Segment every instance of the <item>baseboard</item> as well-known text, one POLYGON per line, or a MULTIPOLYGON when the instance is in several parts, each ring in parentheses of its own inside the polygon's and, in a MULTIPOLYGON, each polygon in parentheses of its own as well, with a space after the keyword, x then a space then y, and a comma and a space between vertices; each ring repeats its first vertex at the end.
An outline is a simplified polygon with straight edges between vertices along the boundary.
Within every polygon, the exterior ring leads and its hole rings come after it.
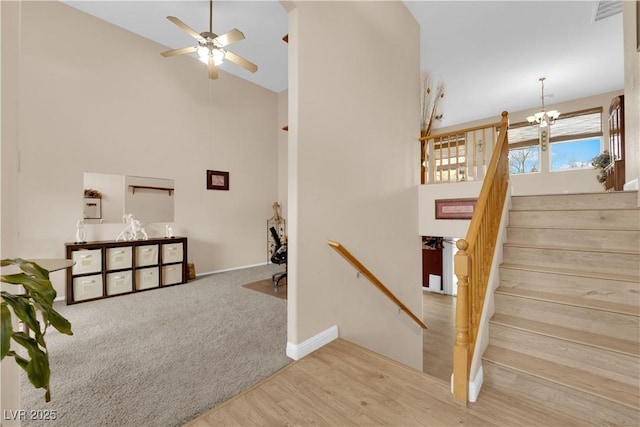
MULTIPOLYGON (((469 381, 468 388, 468 402, 472 403, 476 402, 483 383, 483 369, 481 365, 477 374, 473 381, 469 381)), ((453 387, 454 377, 452 372, 450 383, 451 391, 452 395, 454 392, 453 387)))
POLYGON ((294 344, 290 342, 287 343, 286 351, 286 355, 292 359, 298 360, 338 338, 338 328, 334 325, 326 330, 310 338, 299 344, 294 344))
POLYGON ((262 263, 248 265, 230 268, 206 272, 196 273, 196 277, 209 275, 219 273, 233 271, 238 270, 255 267, 267 265, 267 261, 262 263))
POLYGON ((422 286, 422 290, 425 291, 433 292, 435 293, 444 294, 444 291, 442 290, 432 289, 428 287, 422 286))
POLYGON ((639 190, 639 181, 637 178, 633 180, 624 184, 623 186, 623 190, 626 191, 639 190))
POLYGON ((468 395, 469 402, 474 403, 477 399, 483 383, 483 369, 481 365, 476 376, 473 380, 469 382, 469 388, 468 395))

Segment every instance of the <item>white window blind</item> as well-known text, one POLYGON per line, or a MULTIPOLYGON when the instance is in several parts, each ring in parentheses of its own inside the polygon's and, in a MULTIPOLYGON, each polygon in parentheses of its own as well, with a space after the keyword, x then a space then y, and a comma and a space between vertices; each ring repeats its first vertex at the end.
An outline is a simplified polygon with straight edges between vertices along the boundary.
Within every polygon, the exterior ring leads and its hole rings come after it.
MULTIPOLYGON (((550 128, 550 143, 584 138, 599 137, 603 136, 602 127, 602 107, 561 114, 560 116, 550 128)), ((531 125, 527 122, 513 123, 509 128, 509 144, 510 148, 520 148, 530 146, 538 145, 538 125, 531 125)))

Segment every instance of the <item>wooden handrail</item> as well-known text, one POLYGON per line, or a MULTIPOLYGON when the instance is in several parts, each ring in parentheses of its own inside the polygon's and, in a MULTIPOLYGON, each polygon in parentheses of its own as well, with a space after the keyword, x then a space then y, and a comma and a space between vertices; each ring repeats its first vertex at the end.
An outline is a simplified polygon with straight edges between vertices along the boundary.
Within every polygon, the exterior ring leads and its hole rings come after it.
POLYGON ((501 122, 491 123, 462 129, 450 132, 445 132, 438 134, 431 134, 427 136, 421 136, 419 139, 422 141, 430 139, 437 139, 441 138, 446 137, 453 134, 461 134, 466 133, 493 127, 499 127, 501 124, 501 122))
POLYGON ((425 323, 420 319, 407 307, 377 278, 354 256, 343 246, 339 243, 331 240, 327 240, 328 244, 348 261, 356 270, 362 274, 385 295, 392 301, 412 319, 424 329, 428 329, 425 323))
POLYGON ((456 335, 454 347, 453 380, 453 388, 454 398, 461 403, 467 404, 470 367, 477 338, 479 323, 481 317, 504 205, 509 175, 508 150, 508 113, 503 111, 500 127, 501 131, 491 159, 466 237, 456 243, 458 250, 455 256, 454 265, 455 273, 458 278, 458 290, 456 308, 456 335))

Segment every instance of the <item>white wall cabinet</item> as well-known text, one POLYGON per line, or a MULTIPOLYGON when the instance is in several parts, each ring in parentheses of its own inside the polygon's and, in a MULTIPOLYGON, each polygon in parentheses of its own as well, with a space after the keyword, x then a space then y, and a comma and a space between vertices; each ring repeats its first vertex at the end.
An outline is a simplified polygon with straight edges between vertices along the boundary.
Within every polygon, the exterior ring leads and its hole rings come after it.
POLYGON ((175 237, 121 242, 105 241, 82 243, 65 243, 66 257, 75 261, 71 271, 67 270, 66 300, 68 304, 88 301, 183 283, 187 282, 187 237, 175 237))

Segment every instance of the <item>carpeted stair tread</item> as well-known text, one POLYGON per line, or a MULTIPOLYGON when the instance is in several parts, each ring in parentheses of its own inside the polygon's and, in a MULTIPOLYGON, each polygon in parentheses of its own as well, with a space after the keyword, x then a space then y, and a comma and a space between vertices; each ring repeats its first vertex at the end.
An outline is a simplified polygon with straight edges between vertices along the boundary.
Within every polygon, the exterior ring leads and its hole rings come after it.
POLYGON ((586 271, 579 269, 557 268, 550 267, 529 265, 510 263, 504 263, 499 267, 527 271, 531 271, 575 276, 596 278, 608 280, 608 279, 638 283, 639 277, 632 275, 608 273, 602 273, 591 271, 586 271))
POLYGON ((561 304, 594 309, 597 310, 606 311, 634 316, 640 316, 640 308, 636 306, 599 300, 588 299, 532 290, 512 287, 501 286, 494 292, 503 294, 544 301, 553 302, 561 304))
POLYGON ((526 319, 497 313, 491 318, 490 323, 494 323, 538 334, 565 340, 620 353, 626 354, 631 356, 640 357, 640 343, 637 341, 624 340, 622 339, 594 333, 526 319))
POLYGON ((533 376, 599 397, 603 399, 618 403, 636 410, 640 410, 640 390, 636 387, 598 376, 586 371, 547 361, 518 352, 489 345, 483 356, 484 360, 533 376))

